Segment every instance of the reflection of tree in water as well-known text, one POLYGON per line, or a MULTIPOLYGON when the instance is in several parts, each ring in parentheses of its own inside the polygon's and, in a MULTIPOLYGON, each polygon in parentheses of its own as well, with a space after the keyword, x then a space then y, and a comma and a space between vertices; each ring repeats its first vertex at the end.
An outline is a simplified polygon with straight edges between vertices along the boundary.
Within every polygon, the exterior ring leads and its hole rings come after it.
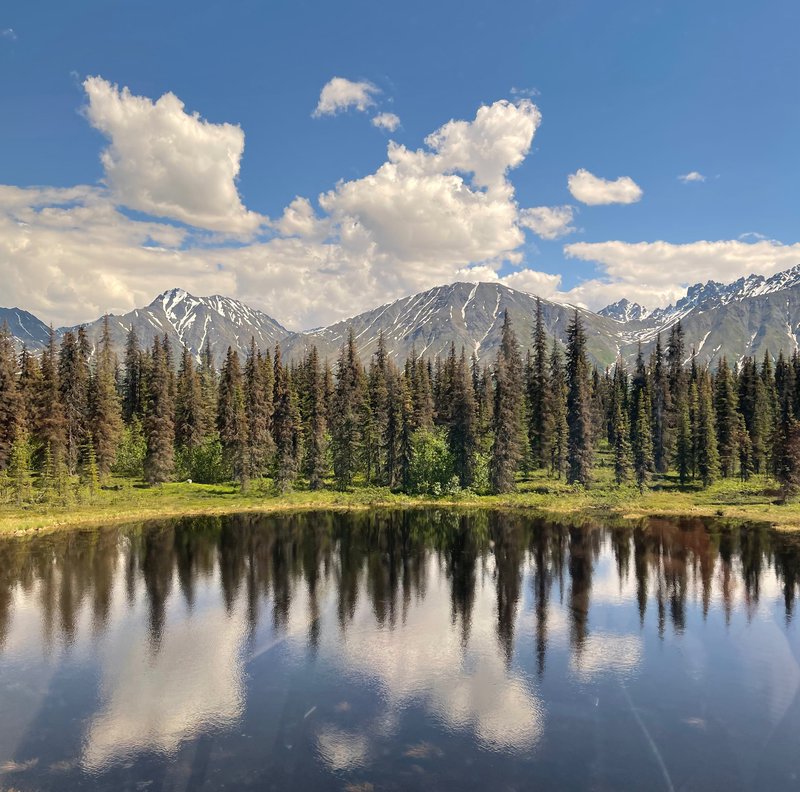
POLYGON ((583 528, 569 527, 569 554, 568 569, 570 580, 569 605, 570 617, 570 642, 574 652, 579 656, 588 633, 588 621, 593 563, 592 531, 583 528))
POLYGON ((495 568, 497 591, 498 635, 506 663, 510 666, 513 654, 514 642, 514 628, 522 580, 521 564, 524 559, 523 532, 520 525, 521 521, 516 515, 508 515, 493 513, 489 521, 489 533, 494 543, 495 568))
POLYGON ((323 599, 332 594, 341 631, 354 619, 361 596, 377 626, 392 631, 404 623, 410 608, 426 597, 428 576, 438 563, 449 586, 450 621, 464 651, 468 646, 476 608, 477 588, 493 561, 492 581, 496 594, 497 639, 505 663, 512 662, 523 581, 529 577, 537 670, 544 674, 554 584, 568 607, 570 646, 579 653, 588 636, 594 562, 604 547, 614 558, 614 574, 620 591, 632 575, 642 625, 650 602, 655 603, 658 632, 684 630, 688 597, 694 597, 706 615, 716 589, 728 620, 739 595, 751 616, 762 596, 764 576, 775 574, 783 590, 787 620, 791 618, 800 574, 800 538, 756 528, 727 529, 699 520, 650 520, 633 528, 567 527, 517 514, 425 510, 273 516, 253 515, 191 519, 128 528, 0 541, 0 650, 7 640, 17 591, 29 594, 37 602, 45 644, 73 642, 84 608, 90 615, 95 634, 106 630, 116 579, 120 575, 131 607, 137 602, 137 590, 145 592, 152 651, 159 651, 169 597, 179 596, 190 609, 194 607, 198 586, 218 580, 222 601, 229 614, 241 603, 245 607, 251 636, 266 615, 279 633, 288 629, 292 604, 303 591, 306 595, 307 646, 315 650, 321 641, 323 599))

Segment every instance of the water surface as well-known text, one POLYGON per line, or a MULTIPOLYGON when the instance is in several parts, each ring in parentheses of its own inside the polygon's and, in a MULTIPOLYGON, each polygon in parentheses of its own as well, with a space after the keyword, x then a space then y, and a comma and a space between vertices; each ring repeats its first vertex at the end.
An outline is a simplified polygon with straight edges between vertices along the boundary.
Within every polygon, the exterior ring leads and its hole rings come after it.
POLYGON ((793 615, 800 572, 800 538, 759 529, 732 530, 696 521, 652 521, 640 528, 568 527, 516 515, 417 511, 187 519, 140 526, 0 542, 0 789, 208 790, 213 789, 369 790, 442 789, 800 789, 800 641, 793 615))

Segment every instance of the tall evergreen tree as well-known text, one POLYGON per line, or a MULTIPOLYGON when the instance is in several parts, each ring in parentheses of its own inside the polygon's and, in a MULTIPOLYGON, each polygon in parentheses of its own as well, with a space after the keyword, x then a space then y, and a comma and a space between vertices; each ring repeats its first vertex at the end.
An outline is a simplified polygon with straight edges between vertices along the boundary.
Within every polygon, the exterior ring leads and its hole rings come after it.
POLYGON ((719 464, 720 472, 723 477, 735 475, 739 452, 738 446, 739 432, 738 398, 732 373, 725 357, 721 357, 714 383, 714 396, 719 464))
POLYGON ((146 396, 142 379, 142 355, 137 334, 132 325, 126 339, 123 385, 123 418, 126 423, 130 423, 134 417, 142 418, 146 402, 146 396))
POLYGON ((461 488, 468 488, 473 484, 475 473, 475 456, 477 449, 476 418, 475 402, 470 373, 463 347, 461 355, 452 375, 451 412, 448 439, 449 448, 454 461, 454 467, 461 488))
POLYGON ((651 474, 653 466, 653 459, 652 438, 650 420, 650 396, 649 391, 646 387, 637 399, 632 402, 634 411, 632 416, 631 439, 632 454, 635 477, 638 488, 642 491, 651 474))
POLYGON ((175 427, 176 443, 177 447, 187 452, 191 453, 200 448, 206 438, 208 429, 200 379, 190 350, 184 344, 176 382, 176 404, 175 427))
POLYGON ((569 432, 567 421, 567 379, 558 342, 554 337, 549 362, 549 375, 546 405, 545 441, 549 450, 551 472, 559 477, 566 473, 569 432))
POLYGON ((4 470, 9 464, 13 445, 18 432, 21 403, 17 386, 17 361, 8 324, 4 323, 0 330, 0 471, 4 470))
POLYGON ((47 452, 51 463, 54 480, 61 477, 61 469, 65 462, 65 419, 60 395, 61 391, 58 370, 58 352, 56 344, 55 333, 51 325, 48 343, 41 356, 41 376, 38 400, 39 427, 37 439, 43 450, 47 452))
POLYGON ((527 380, 528 436, 531 458, 535 467, 542 468, 549 463, 546 439, 546 427, 547 423, 546 408, 548 380, 547 359, 547 346, 543 320, 541 300, 537 296, 535 322, 533 336, 533 346, 527 380))
POLYGON ((586 355, 586 339, 582 321, 576 308, 567 330, 567 381, 568 387, 567 402, 568 446, 567 478, 569 482, 585 485, 590 482, 593 457, 592 439, 593 435, 591 395, 590 390, 589 367, 586 355))
POLYGON ((621 402, 617 401, 614 408, 613 433, 615 480, 617 484, 621 484, 628 480, 630 474, 631 462, 630 429, 621 402))
POLYGON ((652 355, 651 364, 651 422, 652 430, 653 462, 656 473, 664 474, 668 470, 673 443, 669 419, 671 408, 670 392, 667 366, 665 361, 661 343, 661 337, 659 332, 656 341, 656 345, 652 355))
POLYGON ((300 430, 298 408, 291 386, 288 369, 283 363, 279 346, 276 345, 273 359, 274 373, 273 404, 273 417, 272 424, 275 449, 273 478, 278 491, 283 492, 291 488, 298 474, 299 456, 299 436, 300 430))
POLYGON ((145 479, 151 484, 161 484, 169 480, 174 471, 174 406, 170 389, 170 380, 166 353, 158 338, 153 341, 152 356, 152 365, 148 380, 148 390, 147 407, 144 420, 144 429, 146 445, 144 464, 145 479))
POLYGON ((251 342, 244 370, 244 393, 247 433, 247 441, 246 456, 248 464, 248 477, 261 478, 267 473, 274 450, 274 445, 270 429, 271 421, 273 369, 265 364, 261 351, 256 346, 255 339, 251 337, 251 342))
POLYGON ((494 372, 494 438, 490 463, 490 481, 493 492, 499 493, 511 491, 515 485, 515 474, 522 455, 522 444, 521 440, 524 416, 522 362, 516 337, 507 310, 504 316, 500 346, 494 372))
POLYGON ((708 486, 715 480, 719 473, 719 461, 716 432, 716 418, 714 408, 711 382, 707 373, 703 372, 698 379, 697 388, 697 425, 696 450, 698 474, 704 486, 708 486))
POLYGON ((64 333, 59 356, 59 369, 60 397, 64 412, 65 424, 65 444, 66 461, 70 474, 76 474, 81 457, 81 452, 88 440, 89 412, 89 373, 88 352, 85 333, 81 327, 77 337, 71 330, 64 333))
POLYGON ((324 374, 320 367, 318 353, 316 347, 312 346, 308 354, 306 365, 308 379, 306 384, 307 392, 307 416, 305 430, 304 455, 304 473, 308 477, 310 490, 321 489, 327 470, 326 454, 327 450, 327 433, 324 374))
POLYGON ((97 350, 90 403, 91 419, 91 437, 93 441, 93 455, 100 479, 108 475, 115 460, 123 428, 120 400, 117 391, 115 375, 116 365, 110 334, 109 319, 107 314, 104 318, 101 340, 97 350))
POLYGON ((360 422, 363 393, 362 379, 363 375, 355 344, 354 334, 351 328, 347 341, 342 347, 337 365, 336 384, 333 403, 334 407, 331 426, 331 441, 334 475, 338 488, 344 490, 351 486, 356 472, 361 454, 362 435, 360 422))
POLYGON ((244 386, 238 352, 229 346, 220 376, 217 410, 217 427, 223 452, 223 458, 234 479, 244 488, 249 481, 248 438, 248 430, 244 397, 244 386))

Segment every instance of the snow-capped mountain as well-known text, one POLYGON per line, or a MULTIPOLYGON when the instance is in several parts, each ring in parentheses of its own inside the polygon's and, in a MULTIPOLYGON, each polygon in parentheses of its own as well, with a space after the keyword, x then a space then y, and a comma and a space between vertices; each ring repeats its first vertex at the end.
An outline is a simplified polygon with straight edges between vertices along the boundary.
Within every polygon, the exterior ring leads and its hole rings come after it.
MULTIPOLYGON (((196 297, 179 288, 162 293, 147 307, 109 318, 112 340, 121 354, 130 328, 134 327, 142 345, 149 345, 155 335, 167 336, 176 358, 184 344, 198 357, 207 340, 219 365, 229 345, 244 355, 252 337, 263 350, 279 343, 287 357, 296 359, 313 343, 322 357, 334 360, 351 327, 362 359, 369 359, 382 332, 389 353, 401 361, 413 351, 429 356, 446 353, 451 344, 485 361, 493 358, 499 345, 503 314, 507 309, 523 350, 529 348, 536 307, 536 297, 496 283, 454 283, 405 297, 327 327, 299 333, 288 331, 271 317, 236 300, 220 296, 196 297)), ((770 277, 752 275, 729 284, 711 281, 688 288, 686 296, 669 307, 649 312, 641 306, 624 299, 597 312, 579 309, 586 328, 588 353, 595 365, 609 366, 619 357, 631 363, 640 343, 647 354, 661 332, 662 340, 679 319, 684 330, 687 355, 695 348, 701 363, 712 365, 724 355, 734 362, 746 355, 792 353, 800 347, 800 265, 770 277)), ((34 351, 47 343, 48 327, 36 317, 19 309, 0 309, 0 323, 7 322, 19 347, 24 343, 34 351)), ((547 334, 564 342, 573 307, 542 299, 542 313, 547 334)), ((96 343, 102 331, 102 318, 86 326, 91 342, 96 343)))
POLYGON ((36 351, 41 350, 49 341, 49 329, 47 325, 35 316, 27 311, 17 308, 0 308, 0 328, 4 325, 8 327, 17 346, 20 347, 24 344, 29 350, 36 351))
POLYGON ((622 323, 644 320, 650 313, 644 307, 637 303, 631 302, 625 298, 620 300, 601 309, 598 314, 622 323))
MULTIPOLYGON (((220 296, 196 297, 181 289, 176 288, 158 295, 149 306, 119 316, 110 315, 109 322, 111 336, 116 349, 122 350, 129 331, 133 327, 142 345, 150 345, 155 336, 167 336, 176 357, 184 345, 198 358, 208 340, 217 363, 221 362, 229 345, 243 353, 249 345, 252 336, 261 349, 270 348, 287 337, 290 333, 267 314, 251 308, 236 300, 220 296)), ((103 317, 85 327, 93 346, 99 340, 103 326, 103 317)), ((76 328, 60 328, 59 334, 68 329, 76 328)))
MULTIPOLYGON (((508 310, 520 344, 525 349, 530 343, 537 299, 533 296, 495 283, 468 283, 460 282, 434 288, 393 302, 330 326, 287 338, 284 346, 289 356, 295 356, 312 344, 316 345, 322 357, 334 358, 352 326, 361 357, 367 359, 375 349, 381 331, 389 352, 399 360, 404 360, 413 350, 426 356, 446 354, 452 342, 458 351, 463 347, 468 357, 474 353, 482 360, 493 359, 499 346, 504 312, 508 310)), ((589 350, 593 358, 604 365, 612 363, 617 355, 619 329, 613 321, 586 310, 579 309, 586 325, 589 350)), ((569 320, 574 308, 542 299, 543 320, 548 335, 564 341, 569 320)))

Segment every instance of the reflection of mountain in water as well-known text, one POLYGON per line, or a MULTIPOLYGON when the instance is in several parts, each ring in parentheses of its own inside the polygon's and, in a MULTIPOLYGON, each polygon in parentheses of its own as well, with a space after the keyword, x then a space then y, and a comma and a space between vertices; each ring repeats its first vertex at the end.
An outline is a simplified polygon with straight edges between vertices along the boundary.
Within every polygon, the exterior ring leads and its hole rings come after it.
MULTIPOLYGON (((792 617, 800 567, 800 543, 792 537, 759 530, 719 530, 698 522, 651 521, 646 528, 567 527, 507 514, 465 514, 421 512, 187 519, 162 525, 0 542, 0 659, 13 663, 39 651, 54 658, 62 651, 99 659, 97 705, 83 734, 82 766, 96 769, 143 751, 173 754, 184 739, 235 724, 247 708, 245 674, 249 662, 280 644, 298 664, 308 652, 349 680, 367 680, 379 688, 385 709, 374 716, 374 729, 388 729, 405 707, 420 706, 449 729, 469 732, 485 748, 506 752, 530 749, 544 734, 547 715, 535 680, 521 671, 516 649, 519 635, 530 636, 536 652, 532 664, 540 676, 546 675, 551 651, 568 652, 570 673, 583 682, 609 674, 631 677, 642 662, 643 648, 639 632, 620 633, 593 626, 592 613, 605 607, 629 606, 638 622, 654 618, 660 635, 685 631, 687 607, 695 602, 704 616, 717 608, 727 620, 736 608, 753 615, 766 603, 783 600, 787 620, 792 617)), ((334 770, 363 765, 371 754, 370 730, 346 731, 339 724, 321 723, 317 733, 317 754, 334 770)), ((796 674, 784 684, 797 685, 796 674)))

